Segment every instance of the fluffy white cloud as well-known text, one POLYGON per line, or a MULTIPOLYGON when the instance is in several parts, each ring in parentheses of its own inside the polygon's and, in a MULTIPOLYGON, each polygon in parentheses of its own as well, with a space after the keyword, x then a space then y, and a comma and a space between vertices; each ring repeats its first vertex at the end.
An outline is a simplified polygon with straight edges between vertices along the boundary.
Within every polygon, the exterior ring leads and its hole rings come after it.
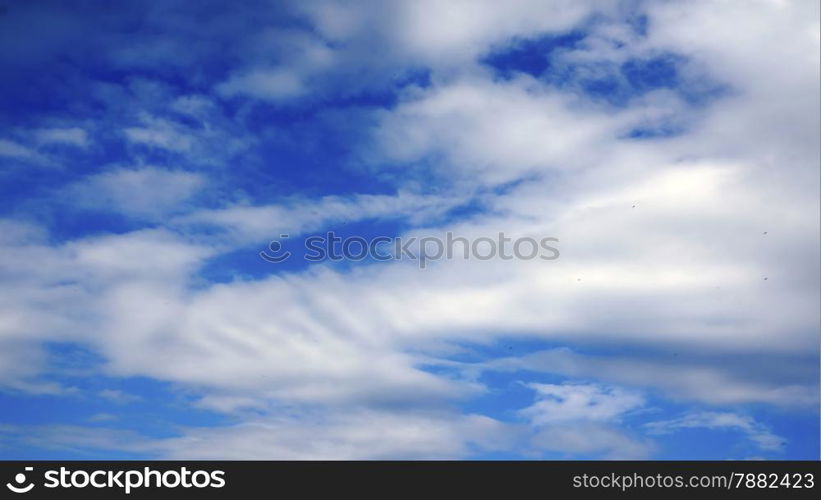
POLYGON ((530 406, 518 411, 519 415, 529 421, 535 432, 529 439, 529 445, 535 450, 563 453, 567 456, 596 456, 608 459, 645 459, 653 453, 653 445, 648 440, 635 438, 619 427, 620 421, 631 413, 643 408, 645 403, 643 396, 638 393, 621 388, 579 383, 553 384, 530 383, 526 385, 535 391, 535 402, 530 406))
POLYGON ((556 0, 551 1, 523 0, 508 3, 502 8, 493 0, 466 1, 431 0, 387 3, 370 0, 364 0, 344 7, 332 0, 299 5, 299 9, 310 15, 321 35, 335 41, 343 41, 361 49, 357 42, 378 40, 382 44, 380 50, 403 62, 428 64, 443 72, 458 71, 471 64, 475 58, 497 44, 503 44, 519 37, 523 38, 570 30, 594 13, 609 13, 617 11, 617 2, 591 2, 556 0))
POLYGON ((531 406, 518 412, 519 414, 531 421, 533 425, 539 426, 565 422, 598 421, 613 421, 630 411, 644 406, 644 400, 642 396, 617 387, 603 387, 595 385, 575 384, 543 384, 533 383, 527 385, 536 392, 536 402, 531 406))
POLYGON ((437 165, 441 173, 468 182, 480 182, 493 185, 548 172, 554 169, 564 170, 595 165, 605 161, 617 135, 629 129, 630 122, 640 116, 634 111, 614 114, 600 110, 588 109, 574 98, 545 88, 531 78, 523 78, 506 84, 494 83, 485 76, 480 79, 470 78, 432 89, 404 102, 397 109, 384 112, 375 139, 379 155, 372 161, 405 163, 423 160, 429 157, 441 158, 437 165), (580 157, 579 150, 588 153, 580 157))

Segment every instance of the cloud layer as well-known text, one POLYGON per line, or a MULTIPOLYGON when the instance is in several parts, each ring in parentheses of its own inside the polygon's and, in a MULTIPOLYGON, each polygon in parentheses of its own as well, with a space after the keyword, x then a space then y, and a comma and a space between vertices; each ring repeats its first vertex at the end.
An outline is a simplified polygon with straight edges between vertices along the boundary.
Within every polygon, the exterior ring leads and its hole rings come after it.
POLYGON ((732 432, 738 444, 733 452, 803 459, 819 451, 796 443, 794 436, 817 431, 819 292, 819 11, 815 2, 651 2, 489 1, 362 2, 259 2, 235 9, 173 1, 150 6, 128 1, 108 15, 72 12, 50 2, 14 6, 0 20, 0 38, 21 49, 0 51, 0 64, 19 76, 0 85, 2 92, 19 97, 1 122, 0 177, 4 198, 0 232, 0 388, 14 401, 45 397, 58 409, 77 398, 107 402, 105 407, 87 407, 82 421, 1 422, 0 439, 12 449, 104 450, 174 458, 459 458, 492 457, 648 458, 727 458, 721 448, 691 453, 676 440, 687 431, 732 432), (413 262, 271 266, 257 253, 285 233, 292 240, 328 230, 397 236, 557 236, 561 256, 556 262, 452 259, 434 262, 423 271, 413 262), (124 409, 156 400, 166 433, 121 418, 124 409), (180 414, 178 406, 219 416, 211 425, 180 414), (158 393, 141 393, 145 379, 164 386, 158 393), (33 96, 48 88, 54 104, 33 96), (54 67, 58 78, 40 74, 40 67, 54 67), (71 359, 75 348, 92 360, 71 359), (146 28, 131 34, 132 18, 146 28))

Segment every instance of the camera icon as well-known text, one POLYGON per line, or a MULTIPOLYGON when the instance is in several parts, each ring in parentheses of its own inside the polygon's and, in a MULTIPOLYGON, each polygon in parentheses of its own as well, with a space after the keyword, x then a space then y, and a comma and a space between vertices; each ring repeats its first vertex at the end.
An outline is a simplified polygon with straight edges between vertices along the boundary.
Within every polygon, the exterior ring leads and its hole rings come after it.
MULTIPOLYGON (((15 493, 26 493, 30 491, 35 487, 34 483, 30 483, 24 486, 22 486, 27 480, 27 476, 23 473, 19 473, 15 475, 15 481, 16 485, 11 483, 7 483, 6 485, 8 489, 15 493)), ((28 472, 33 471, 33 467, 25 467, 25 471, 28 472)))

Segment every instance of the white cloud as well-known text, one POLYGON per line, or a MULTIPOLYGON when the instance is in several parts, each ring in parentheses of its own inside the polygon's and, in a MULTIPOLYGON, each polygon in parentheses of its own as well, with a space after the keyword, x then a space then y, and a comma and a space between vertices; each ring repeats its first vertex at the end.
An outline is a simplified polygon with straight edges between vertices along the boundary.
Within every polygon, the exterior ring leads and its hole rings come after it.
POLYGON ((33 426, 0 426, 0 444, 11 445, 20 447, 73 452, 79 454, 84 454, 91 458, 96 457, 99 450, 152 454, 157 453, 144 436, 132 431, 95 426, 65 425, 49 425, 33 426))
POLYGON ((0 219, 0 245, 5 246, 15 246, 36 243, 44 243, 47 239, 47 233, 44 228, 36 225, 10 219, 0 219))
POLYGON ((177 98, 172 102, 171 107, 176 112, 186 115, 198 118, 206 118, 215 111, 216 105, 213 100, 204 95, 184 95, 177 98))
MULTIPOLYGON (((334 414, 311 412, 284 412, 276 417, 251 419, 238 425, 223 427, 182 428, 181 436, 156 439, 127 430, 109 427, 89 427, 65 425, 27 426, 0 426, 0 445, 15 442, 19 446, 72 451, 92 455, 101 449, 144 454, 159 459, 184 460, 303 460, 408 459, 451 459, 468 457, 478 449, 496 450, 509 448, 516 438, 516 431, 495 420, 483 416, 436 412, 411 412, 356 410, 334 414)), ((105 422, 113 420, 110 415, 100 413, 94 421, 105 422)))
POLYGON ((645 425, 649 431, 656 434, 662 434, 674 432, 686 429, 702 428, 716 430, 728 430, 740 432, 760 449, 767 451, 782 451, 786 440, 774 434, 765 426, 750 417, 727 412, 698 412, 689 414, 677 419, 664 421, 652 422, 645 425))
POLYGON ((150 167, 124 168, 109 170, 91 176, 68 188, 75 206, 100 210, 114 210, 130 216, 153 218, 174 212, 184 206, 185 202, 204 187, 206 181, 202 175, 195 173, 150 167))
MULTIPOLYGON (((355 317, 344 314, 345 303, 331 295, 317 296, 302 287, 298 278, 285 277, 258 283, 237 283, 215 286, 193 296, 186 296, 175 287, 160 283, 137 283, 123 284, 111 290, 102 300, 103 320, 101 330, 118 332, 116 337, 98 337, 95 342, 110 361, 109 368, 116 375, 143 375, 210 388, 213 396, 253 396, 253 405, 264 408, 273 400, 321 403, 425 401, 431 403, 466 394, 472 389, 416 369, 414 358, 395 349, 392 340, 358 325, 355 317), (138 319, 132 318, 126 312, 136 307, 146 312, 138 319), (303 307, 307 300, 311 312, 303 307), (337 324, 330 327, 328 319, 337 324)), ((225 398, 212 399, 218 407, 226 407, 225 398)))
POLYGON ((437 166, 443 174, 468 182, 478 182, 493 185, 556 169, 565 170, 593 165, 605 159, 620 129, 629 129, 628 124, 638 115, 634 112, 615 113, 586 108, 573 98, 545 88, 535 80, 525 77, 507 84, 492 83, 484 76, 480 79, 472 78, 432 89, 404 102, 396 109, 384 112, 375 139, 378 153, 373 162, 415 162, 431 157, 442 158, 437 166), (587 153, 582 157, 577 153, 581 150, 587 153))
POLYGON ((203 209, 175 218, 172 222, 175 226, 186 228, 192 225, 203 224, 219 228, 227 232, 231 243, 239 246, 278 238, 283 232, 292 236, 314 230, 319 230, 332 223, 385 218, 399 218, 418 223, 440 216, 450 209, 468 200, 464 197, 453 197, 427 196, 401 191, 393 195, 382 195, 326 196, 319 199, 291 198, 272 205, 259 205, 237 204, 215 209, 203 209))
POLYGON ((321 459, 332 460, 381 459, 448 459, 469 457, 477 449, 491 450, 509 446, 511 439, 502 423, 483 416, 409 412, 356 411, 348 413, 335 414, 282 416, 261 420, 252 420, 233 427, 190 429, 180 438, 170 439, 160 444, 164 456, 171 459, 277 459, 300 460, 321 459))
MULTIPOLYGON (((162 85, 153 81, 139 81, 131 91, 149 102, 160 101, 169 109, 187 117, 183 119, 179 116, 163 116, 147 112, 138 107, 136 123, 122 128, 122 133, 127 143, 140 147, 132 149, 137 152, 144 148, 172 153, 183 164, 200 167, 212 167, 223 166, 236 155, 245 151, 258 139, 221 114, 221 110, 210 101, 196 94, 178 96, 172 99, 162 85)), ((136 98, 129 94, 127 98, 136 98)), ((142 156, 136 153, 137 159, 142 156)))
POLYGON ((74 146, 80 148, 84 148, 88 147, 90 143, 87 132, 83 129, 78 127, 69 127, 67 128, 55 128, 39 129, 34 131, 34 136, 37 143, 42 145, 55 144, 60 144, 74 146))
POLYGON ((531 441, 531 446, 543 451, 559 452, 571 457, 586 456, 591 456, 607 460, 646 460, 651 458, 655 448, 652 442, 631 437, 618 429, 606 425, 582 422, 578 423, 549 426, 539 431, 531 441))
POLYGON ((276 100, 295 97, 304 94, 306 90, 304 84, 297 75, 285 68, 272 68, 270 69, 256 69, 244 74, 234 76, 217 87, 219 93, 228 97, 239 95, 244 95, 255 98, 276 100))
POLYGON ((524 0, 510 3, 501 8, 491 0, 431 0, 388 3, 365 0, 343 7, 332 1, 311 2, 298 7, 310 15, 320 33, 332 40, 343 41, 360 48, 356 41, 363 39, 373 44, 376 37, 383 51, 404 62, 428 64, 445 73, 462 69, 491 46, 509 41, 516 37, 527 37, 570 30, 595 11, 612 12, 617 2, 589 2, 556 0, 552 1, 524 0))
POLYGON ((124 128, 123 132, 126 138, 129 142, 181 153, 189 152, 194 146, 195 139, 184 131, 178 126, 170 121, 146 116, 143 118, 144 126, 124 128))
POLYGON ((42 367, 46 364, 46 357, 42 351, 28 339, 23 337, 19 338, 6 334, 20 325, 14 324, 23 319, 23 314, 16 314, 4 303, 0 303, 0 317, 5 322, 9 322, 0 329, 0 386, 9 389, 35 394, 62 395, 72 392, 70 388, 66 388, 55 382, 43 381, 39 379, 42 367))
POLYGON ((119 420, 117 416, 109 413, 101 412, 102 413, 97 413, 90 416, 86 421, 93 423, 114 421, 119 420))
POLYGON ((139 396, 114 389, 104 389, 96 393, 98 397, 111 401, 118 404, 127 404, 137 402, 143 399, 139 396))
POLYGON ((526 385, 536 392, 536 402, 529 407, 519 411, 520 415, 528 419, 533 425, 540 426, 566 422, 601 421, 606 422, 618 420, 623 414, 644 406, 644 399, 641 395, 615 387, 605 387, 587 384, 564 384, 560 385, 531 383, 526 385))
POLYGON ((646 459, 652 454, 654 447, 649 441, 635 438, 619 428, 620 421, 631 413, 644 407, 645 401, 640 394, 622 388, 580 383, 552 384, 530 383, 526 385, 535 391, 535 402, 530 406, 518 411, 519 415, 528 420, 535 432, 529 439, 529 445, 539 452, 548 451, 562 453, 570 457, 591 456, 607 459, 646 459))
POLYGON ((69 242, 63 247, 70 259, 71 265, 79 266, 80 273, 86 273, 84 279, 91 282, 94 277, 107 284, 120 285, 157 281, 183 286, 178 280, 183 279, 190 275, 205 258, 213 254, 213 250, 189 242, 174 233, 161 229, 147 229, 116 235, 97 236, 69 242))
MULTIPOLYGON (((779 358, 780 364, 770 354, 766 363, 755 362, 755 357, 730 360, 725 353, 721 363, 695 358, 686 350, 679 351, 663 350, 654 354, 659 357, 642 358, 623 355, 593 356, 580 355, 567 348, 557 348, 509 358, 497 359, 480 366, 481 369, 518 371, 525 370, 598 380, 608 382, 657 389, 667 398, 702 402, 715 405, 728 404, 762 403, 788 407, 810 407, 818 403, 818 388, 814 377, 815 365, 811 362, 779 358), (770 369, 761 369, 765 363, 770 369)), ((474 369, 470 365, 465 369, 474 369)))
MULTIPOLYGON (((26 388, 35 392, 64 392, 68 389, 51 382, 42 382, 39 376, 53 369, 55 360, 42 349, 44 342, 73 343, 93 346, 92 338, 116 338, 119 332, 100 330, 99 325, 107 294, 139 284, 147 288, 153 287, 167 295, 166 289, 178 289, 211 251, 186 242, 174 234, 161 230, 144 230, 121 235, 108 235, 51 246, 38 236, 24 233, 1 247, 0 282, 0 342, 4 347, 4 356, 10 356, 0 372, 0 386, 26 388)), ((133 304, 135 308, 148 314, 141 305, 133 304)))
POLYGON ((258 60, 243 70, 237 71, 226 80, 215 87, 216 92, 223 97, 243 96, 262 100, 281 101, 303 96, 317 90, 317 85, 321 85, 323 79, 328 77, 327 72, 340 69, 335 64, 335 51, 327 46, 319 37, 307 31, 267 29, 253 38, 248 52, 259 53, 258 60), (278 63, 272 64, 272 59, 278 63))
POLYGON ((313 23, 311 31, 269 29, 253 36, 243 55, 249 62, 216 87, 217 92, 226 97, 242 95, 257 99, 279 102, 301 97, 320 97, 329 94, 352 95, 359 90, 385 87, 410 68, 431 67, 439 74, 447 75, 473 71, 476 59, 496 44, 505 44, 518 37, 528 37, 570 30, 596 12, 616 12, 618 2, 597 2, 524 0, 507 5, 501 10, 494 1, 432 0, 385 3, 371 0, 350 2, 343 7, 338 2, 324 1, 293 4, 292 8, 313 23))
POLYGON ((10 140, 4 139, 0 139, 0 157, 21 160, 25 160, 37 163, 45 162, 47 160, 39 153, 32 149, 10 140))

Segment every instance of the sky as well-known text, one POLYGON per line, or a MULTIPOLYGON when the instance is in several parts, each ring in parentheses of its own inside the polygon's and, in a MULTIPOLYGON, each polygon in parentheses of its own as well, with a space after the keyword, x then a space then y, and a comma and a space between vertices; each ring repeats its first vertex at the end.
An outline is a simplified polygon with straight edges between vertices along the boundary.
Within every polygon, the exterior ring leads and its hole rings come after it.
POLYGON ((801 0, 592 0, 242 1, 3 1, 0 13, 0 459, 819 459, 819 3, 801 0), (557 259, 441 258, 423 267, 410 258, 310 262, 299 255, 307 238, 329 233, 367 238, 466 237, 556 238, 557 259), (277 249, 294 254, 279 264, 259 257, 277 249))

